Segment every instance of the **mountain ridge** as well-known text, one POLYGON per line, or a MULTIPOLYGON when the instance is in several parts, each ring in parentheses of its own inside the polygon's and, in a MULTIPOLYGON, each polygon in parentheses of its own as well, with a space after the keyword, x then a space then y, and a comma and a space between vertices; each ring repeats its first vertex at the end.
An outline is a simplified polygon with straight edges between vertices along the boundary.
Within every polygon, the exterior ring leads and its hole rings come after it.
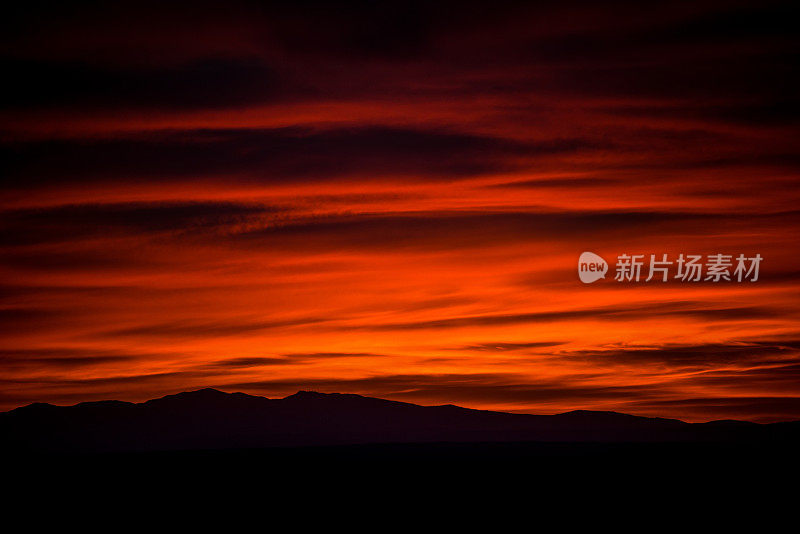
MULTIPOLYGON (((195 398, 227 398, 235 397, 255 399, 262 399, 268 401, 283 401, 291 399, 353 398, 366 399, 401 405, 417 406, 427 408, 454 408, 476 412, 529 416, 565 416, 573 414, 610 414, 636 418, 680 421, 679 419, 659 417, 642 416, 613 411, 577 409, 553 414, 535 414, 519 413, 463 407, 451 403, 438 405, 420 405, 403 401, 398 401, 376 397, 371 397, 353 393, 326 393, 309 390, 301 390, 281 398, 272 398, 240 392, 227 392, 209 387, 196 390, 185 391, 139 402, 124 401, 111 399, 106 399, 94 401, 84 401, 71 405, 60 405, 44 402, 35 402, 0 413, 0 415, 30 408, 42 406, 57 408, 71 408, 105 404, 144 405, 161 401, 195 398)), ((723 420, 727 421, 746 422, 734 420, 723 420)), ((685 423, 689 424, 702 424, 700 423, 685 423)))
POLYGON ((226 449, 391 443, 473 442, 730 442, 796 439, 800 433, 800 422, 762 424, 731 420, 690 423, 674 419, 638 416, 610 411, 575 410, 553 415, 523 414, 465 408, 450 404, 429 406, 346 393, 323 393, 305 390, 277 399, 207 388, 164 396, 137 403, 111 400, 84 402, 69 406, 34 403, 0 414, 0 442, 5 450, 28 451, 132 451, 226 449))

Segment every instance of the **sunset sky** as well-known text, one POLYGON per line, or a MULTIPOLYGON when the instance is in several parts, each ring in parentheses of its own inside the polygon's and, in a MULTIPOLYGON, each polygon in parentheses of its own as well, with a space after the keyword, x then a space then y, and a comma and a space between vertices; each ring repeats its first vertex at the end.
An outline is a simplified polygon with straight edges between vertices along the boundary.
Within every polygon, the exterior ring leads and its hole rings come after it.
POLYGON ((800 169, 798 37, 787 3, 693 1, 654 5, 608 2, 481 3, 461 2, 224 4, 144 2, 14 6, 2 21, 0 57, 6 95, 0 102, 0 411, 37 401, 65 404, 112 398, 137 401, 205 386, 278 398, 302 390, 354 393, 403 401, 544 414, 587 408, 700 421, 731 418, 758 421, 800 420, 800 169), (758 282, 615 282, 612 274, 618 254, 761 254, 758 282), (606 279, 587 286, 577 278, 577 257, 586 250, 605 256, 613 270, 606 279))

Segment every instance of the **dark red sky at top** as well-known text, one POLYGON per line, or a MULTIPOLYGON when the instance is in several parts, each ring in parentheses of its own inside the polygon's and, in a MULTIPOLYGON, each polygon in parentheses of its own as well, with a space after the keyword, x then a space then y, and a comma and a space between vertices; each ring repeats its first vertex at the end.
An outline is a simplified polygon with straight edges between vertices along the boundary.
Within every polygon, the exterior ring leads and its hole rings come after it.
POLYGON ((729 418, 768 421, 800 418, 798 111, 798 37, 788 3, 698 2, 388 3, 74 3, 58 6, 26 2, 3 17, 1 58, 7 93, 0 104, 2 169, 0 211, 0 410, 35 401, 67 403, 108 398, 138 400, 205 386, 279 397, 301 389, 350 392, 408 401, 538 413, 584 408, 702 420, 729 418), (613 260, 618 254, 762 254, 761 277, 757 283, 617 283, 610 279, 586 287, 575 276, 577 256, 587 249, 613 260))

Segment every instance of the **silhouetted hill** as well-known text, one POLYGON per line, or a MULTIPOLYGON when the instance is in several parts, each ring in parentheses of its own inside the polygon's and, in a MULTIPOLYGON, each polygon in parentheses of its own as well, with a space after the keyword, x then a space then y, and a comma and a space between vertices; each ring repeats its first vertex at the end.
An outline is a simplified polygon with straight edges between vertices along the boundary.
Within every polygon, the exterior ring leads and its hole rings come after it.
POLYGON ((88 402, 66 407, 37 403, 0 414, 0 435, 4 449, 20 451, 144 451, 195 450, 395 443, 559 442, 756 442, 797 439, 800 422, 765 425, 735 421, 692 424, 672 419, 641 417, 612 412, 574 411, 556 415, 527 415, 469 409, 451 405, 425 406, 348 394, 330 394, 302 391, 282 399, 271 399, 239 393, 226 393, 212 389, 201 389, 137 403, 114 401, 88 402))

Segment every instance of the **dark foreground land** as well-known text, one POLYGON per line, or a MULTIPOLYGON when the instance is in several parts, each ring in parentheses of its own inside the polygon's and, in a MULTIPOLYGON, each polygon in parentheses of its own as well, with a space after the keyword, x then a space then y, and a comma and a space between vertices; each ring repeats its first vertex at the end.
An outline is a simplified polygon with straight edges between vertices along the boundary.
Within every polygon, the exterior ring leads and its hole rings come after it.
POLYGON ((37 454, 15 457, 3 482, 26 495, 58 496, 57 502, 129 514, 132 507, 143 512, 156 508, 173 514, 177 508, 210 512, 220 510, 277 512, 297 508, 313 514, 306 519, 356 516, 363 520, 365 512, 387 515, 392 523, 424 510, 451 515, 468 524, 477 515, 536 514, 552 515, 563 521, 619 523, 643 520, 638 514, 655 515, 657 522, 682 522, 683 513, 727 514, 725 520, 735 524, 742 515, 772 517, 790 514, 796 509, 796 485, 800 474, 797 444, 717 443, 606 443, 506 442, 502 443, 424 443, 191 451, 37 454), (637 507, 636 517, 625 510, 637 507))
POLYGON ((698 424, 604 412, 573 412, 551 416, 530 416, 470 410, 453 406, 426 407, 350 395, 302 393, 280 400, 203 390, 136 404, 110 401, 66 407, 33 405, 0 415, 4 459, 4 484, 23 496, 48 496, 94 504, 105 502, 163 506, 189 501, 213 508, 224 501, 239 506, 316 503, 347 510, 365 506, 399 508, 459 502, 463 513, 479 510, 490 501, 509 507, 609 503, 604 514, 635 501, 667 514, 667 508, 725 506, 727 511, 752 510, 757 501, 767 501, 774 511, 795 505, 800 452, 797 423, 762 425, 732 421, 698 424))

